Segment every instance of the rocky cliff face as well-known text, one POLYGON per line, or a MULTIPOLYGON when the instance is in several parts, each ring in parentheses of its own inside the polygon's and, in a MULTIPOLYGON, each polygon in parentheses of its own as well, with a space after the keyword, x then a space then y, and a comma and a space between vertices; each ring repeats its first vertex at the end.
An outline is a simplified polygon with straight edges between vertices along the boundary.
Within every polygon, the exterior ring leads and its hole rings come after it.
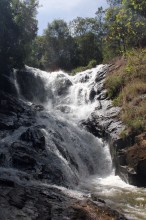
MULTIPOLYGON (((119 107, 115 107, 112 105, 112 101, 108 98, 106 90, 104 87, 104 82, 109 70, 109 68, 101 72, 96 80, 95 89, 91 93, 91 100, 97 94, 97 99, 98 105, 95 110, 87 120, 82 121, 82 125, 90 132, 96 136, 102 138, 109 143, 112 157, 115 168, 116 174, 120 176, 123 180, 130 183, 130 184, 142 187, 142 186, 146 186, 146 163, 145 146, 146 148, 145 141, 145 133, 137 137, 130 135, 126 138, 124 140, 121 136, 122 131, 124 130, 125 126, 122 122, 119 117, 120 109, 119 107)), ((115 66, 111 68, 116 68, 115 66)))
MULTIPOLYGON (((88 220, 91 219, 101 219, 108 220, 112 219, 119 220, 126 219, 124 216, 106 206, 105 202, 96 198, 96 202, 89 199, 82 195, 79 200, 79 197, 71 194, 69 190, 68 190, 60 185, 70 187, 78 182, 78 178, 75 174, 77 172, 70 172, 70 176, 68 176, 67 170, 63 168, 63 164, 49 148, 49 145, 47 145, 44 131, 45 125, 39 124, 37 122, 39 115, 43 109, 43 107, 39 105, 31 105, 10 95, 0 91, 0 220, 15 220, 13 219, 29 220, 34 219, 41 220, 80 219, 88 220)), ((69 155, 69 154, 65 148, 61 148, 61 144, 57 146, 57 147, 68 160, 70 167, 73 171, 78 170, 78 164, 69 155)), ((50 130, 50 142, 63 143, 63 139, 57 131, 50 130)), ((46 120, 48 120, 49 115, 41 115, 46 120)), ((91 171, 93 169, 90 165, 91 171)))
POLYGON ((15 80, 16 74, 13 78, 5 77, 4 84, 0 81, 2 86, 0 92, 0 189, 0 219, 20 219, 24 220, 29 219, 80 219, 125 219, 125 217, 117 212, 107 207, 106 203, 102 199, 98 199, 98 194, 96 197, 90 198, 83 194, 80 196, 71 193, 70 188, 75 188, 78 184, 81 178, 91 175, 97 174, 101 175, 101 166, 107 176, 108 170, 103 161, 104 157, 102 147, 98 142, 95 142, 94 136, 102 138, 109 143, 114 166, 116 169, 116 173, 126 181, 138 186, 146 186, 146 156, 145 152, 146 146, 146 133, 142 134, 134 139, 131 135, 125 141, 119 136, 125 127, 119 119, 120 108, 112 106, 112 102, 108 97, 104 85, 105 78, 108 73, 109 66, 106 65, 102 67, 102 71, 97 71, 92 80, 92 71, 88 71, 71 80, 66 74, 60 73, 56 75, 57 80, 53 81, 55 76, 50 75, 51 83, 45 87, 40 74, 35 76, 36 71, 29 68, 20 72, 17 78, 19 85, 17 85, 15 80), (71 103, 72 99, 69 93, 71 87, 76 96, 74 97, 76 106, 81 105, 84 112, 84 106, 94 104, 92 113, 85 119, 80 119, 78 125, 74 127, 68 123, 69 113, 73 116, 71 103), (61 117, 56 117, 55 113, 51 110, 46 112, 45 107, 41 102, 44 103, 49 99, 53 100, 52 105, 61 117), (83 127, 88 131, 83 138, 83 127), (66 114, 66 119, 62 121, 62 114, 66 114), (27 101, 23 99, 19 99, 18 92, 20 92, 22 97, 27 101), (29 101, 34 101, 39 104, 30 103, 29 101), (89 88, 88 92, 86 92, 87 83, 89 88), (73 84, 77 84, 76 89, 73 84), (8 89, 9 93, 5 93, 8 89), (29 71, 32 71, 30 75, 29 71))
POLYGON ((135 184, 137 186, 142 186, 146 187, 146 133, 142 133, 142 134, 135 137, 135 144, 132 146, 126 149, 123 153, 126 159, 126 163, 128 166, 129 172, 128 172, 130 177, 129 179, 131 184, 135 184))

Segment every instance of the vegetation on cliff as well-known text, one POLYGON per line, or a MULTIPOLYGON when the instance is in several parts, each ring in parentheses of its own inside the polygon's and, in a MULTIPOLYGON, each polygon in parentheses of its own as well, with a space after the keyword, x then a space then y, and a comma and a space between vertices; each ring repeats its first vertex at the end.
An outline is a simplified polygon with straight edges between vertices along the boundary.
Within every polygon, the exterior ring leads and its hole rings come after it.
POLYGON ((127 129, 123 133, 122 135, 125 135, 129 133, 133 132, 137 134, 142 132, 146 130, 146 49, 133 50, 134 49, 129 52, 127 52, 126 56, 120 58, 115 61, 115 66, 111 67, 111 71, 107 77, 105 85, 107 89, 109 97, 113 99, 113 104, 121 107, 121 112, 120 116, 123 122, 127 125, 127 129))
POLYGON ((107 89, 109 97, 113 99, 113 104, 121 107, 120 117, 124 123, 128 127, 120 134, 124 137, 130 133, 138 134, 146 130, 146 48, 145 50, 146 42, 146 27, 145 22, 146 16, 145 11, 146 5, 145 1, 141 0, 140 1, 134 0, 127 1, 127 0, 119 1, 121 0, 109 0, 110 6, 106 13, 106 17, 110 22, 110 27, 107 38, 112 45, 108 44, 109 48, 110 56, 111 58, 112 49, 115 50, 115 54, 120 56, 122 58, 116 58, 114 66, 110 68, 110 73, 107 78, 105 85, 107 89))
POLYGON ((110 62, 113 57, 121 56, 122 65, 118 68, 114 70, 109 75, 106 81, 106 86, 109 95, 113 100, 114 104, 123 107, 120 116, 123 121, 129 128, 124 133, 134 132, 139 133, 146 130, 146 99, 145 95, 146 91, 146 49, 141 49, 146 47, 146 24, 145 22, 146 16, 145 12, 146 4, 144 0, 137 1, 135 0, 107 0, 109 7, 105 10, 101 7, 96 12, 95 17, 91 18, 84 18, 78 17, 68 24, 63 20, 55 20, 48 24, 43 36, 36 36, 37 32, 37 23, 36 16, 38 4, 37 0, 22 1, 18 0, 0 0, 0 13, 0 67, 1 73, 6 73, 13 68, 21 68, 25 64, 47 70, 53 70, 62 69, 70 71, 74 74, 79 71, 85 70, 93 67, 103 61, 110 62))

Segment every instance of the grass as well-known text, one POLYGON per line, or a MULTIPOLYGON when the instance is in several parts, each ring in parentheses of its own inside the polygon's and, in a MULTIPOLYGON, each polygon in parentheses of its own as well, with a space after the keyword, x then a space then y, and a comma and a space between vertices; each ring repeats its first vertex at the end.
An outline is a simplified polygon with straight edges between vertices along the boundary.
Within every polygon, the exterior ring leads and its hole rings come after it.
POLYGON ((113 99, 113 104, 121 107, 121 111, 120 116, 123 122, 127 125, 127 130, 123 131, 122 136, 125 134, 127 135, 132 132, 138 134, 146 130, 146 49, 142 49, 140 50, 135 50, 129 51, 126 55, 126 57, 122 57, 120 61, 115 61, 114 65, 111 71, 108 75, 105 84, 105 86, 108 92, 109 97, 113 99))
POLYGON ((81 66, 74 69, 72 71, 71 75, 75 75, 75 74, 86 70, 89 69, 96 67, 97 63, 97 61, 93 59, 93 60, 90 61, 87 66, 81 66))

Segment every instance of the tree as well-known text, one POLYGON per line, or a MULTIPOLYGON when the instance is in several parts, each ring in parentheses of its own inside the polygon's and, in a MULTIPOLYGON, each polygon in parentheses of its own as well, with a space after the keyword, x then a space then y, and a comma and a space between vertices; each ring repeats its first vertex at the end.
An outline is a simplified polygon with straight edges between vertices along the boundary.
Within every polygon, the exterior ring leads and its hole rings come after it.
POLYGON ((96 15, 95 18, 98 25, 98 29, 97 27, 98 32, 97 32, 99 48, 102 53, 103 50, 103 39, 106 33, 105 30, 105 25, 104 21, 105 17, 105 9, 104 11, 102 7, 99 7, 95 14, 96 15))
POLYGON ((67 23, 63 20, 54 20, 53 22, 48 24, 48 28, 45 31, 45 43, 46 47, 44 59, 44 65, 46 69, 50 70, 54 70, 59 68, 67 70, 73 69, 72 68, 76 62, 76 45, 73 38, 71 37, 69 29, 67 23))
POLYGON ((14 65, 15 67, 15 56, 14 52, 16 47, 17 47, 18 42, 17 38, 18 28, 13 19, 13 14, 11 6, 9 0, 1 0, 0 3, 0 68, 2 72, 14 65))
POLYGON ((106 27, 106 32, 105 43, 109 51, 112 51, 114 47, 113 55, 117 55, 123 53, 125 53, 129 48, 134 47, 138 47, 142 44, 143 40, 146 36, 146 29, 145 20, 134 11, 126 5, 122 4, 123 5, 111 7, 107 9, 105 17, 106 27))
POLYGON ((72 21, 69 25, 71 32, 71 33, 75 40, 77 45, 78 50, 78 65, 80 66, 84 66, 88 65, 89 61, 93 59, 95 59, 99 64, 102 60, 101 43, 101 25, 98 19, 96 18, 84 18, 78 17, 72 21))
POLYGON ((127 6, 132 8, 133 9, 138 13, 143 16, 146 17, 146 1, 144 0, 132 0, 126 1, 128 0, 123 0, 123 4, 127 5, 127 6))
POLYGON ((110 6, 111 7, 120 6, 122 4, 122 0, 107 0, 107 2, 110 6))
POLYGON ((41 69, 45 69, 44 64, 44 57, 46 45, 45 44, 45 40, 44 36, 36 36, 36 37, 33 41, 31 47, 31 53, 27 62, 27 65, 35 67, 41 69))
POLYGON ((30 56, 32 43, 35 38, 36 37, 38 28, 37 27, 37 22, 36 17, 38 4, 38 0, 23 0, 25 1, 17 0, 13 0, 13 4, 12 4, 14 15, 14 20, 19 30, 19 57, 21 54, 21 58, 23 63, 27 63, 29 59, 30 56))
POLYGON ((91 32, 89 32, 75 38, 76 42, 77 42, 78 50, 79 62, 79 66, 87 66, 89 62, 89 61, 93 60, 93 59, 97 61, 98 65, 102 60, 102 55, 100 50, 99 49, 97 36, 93 33, 91 32))
POLYGON ((37 23, 35 18, 36 14, 36 9, 38 5, 38 4, 37 0, 27 0, 23 1, 19 0, 1 0, 0 3, 0 67, 2 72, 8 72, 10 69, 15 68, 19 68, 23 66, 25 62, 28 55, 28 52, 32 41, 36 35, 37 27, 37 23))
POLYGON ((99 24, 95 18, 87 18, 77 17, 77 18, 70 22, 69 25, 70 31, 73 37, 81 36, 87 33, 91 32, 95 34, 99 34, 98 33, 99 24))

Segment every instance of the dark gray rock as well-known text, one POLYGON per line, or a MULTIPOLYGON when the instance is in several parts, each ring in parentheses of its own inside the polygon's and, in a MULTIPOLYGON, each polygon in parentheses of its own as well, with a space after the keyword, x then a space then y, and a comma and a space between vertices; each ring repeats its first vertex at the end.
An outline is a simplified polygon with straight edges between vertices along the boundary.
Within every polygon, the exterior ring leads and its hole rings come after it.
POLYGON ((66 93, 71 85, 72 85, 72 83, 67 77, 66 78, 64 74, 59 74, 58 73, 56 82, 55 87, 55 91, 56 95, 60 96, 66 94, 66 93))
POLYGON ((72 198, 63 191, 59 189, 52 187, 48 187, 44 185, 35 184, 25 185, 20 185, 14 182, 10 181, 5 182, 0 180, 0 220, 14 220, 18 219, 25 220, 34 220, 32 219, 38 220, 42 219, 43 220, 60 220, 60 219, 64 220, 68 219, 69 220, 97 220, 101 217, 105 219, 112 220, 112 219, 117 220, 126 220, 126 218, 121 214, 105 205, 104 201, 93 202, 89 199, 80 200, 72 198))
MULTIPOLYGON (((40 105, 31 105, 8 94, 1 92, 0 95, 0 121, 1 125, 0 130, 0 220, 12 220, 17 219, 28 220, 39 219, 45 220, 49 219, 53 220, 68 219, 82 219, 87 220, 97 219, 92 215, 97 216, 97 209, 100 210, 99 217, 104 214, 112 219, 126 219, 117 212, 107 207, 104 202, 99 200, 96 204, 88 200, 82 202, 67 195, 63 188, 59 189, 59 186, 71 187, 76 185, 80 177, 76 175, 76 174, 80 168, 74 157, 70 155, 68 150, 65 146, 64 139, 59 131, 51 126, 45 127, 47 119, 51 125, 55 123, 62 131, 66 125, 64 122, 58 121, 50 115, 43 112, 44 108, 40 105), (38 120, 39 116, 43 120, 44 124, 39 124, 38 120), (55 153, 58 149, 60 157, 55 153), (65 165, 65 159, 68 163, 68 166, 65 165), (44 130, 47 132, 48 136, 46 137, 44 130), (59 185, 55 187, 49 185, 59 185)), ((91 165, 87 154, 87 158, 82 152, 77 153, 83 161, 88 167, 89 173, 94 174, 92 165, 91 165)), ((78 139, 71 133, 72 142, 77 142, 76 146, 78 147, 78 139)), ((104 108, 101 100, 100 99, 99 103, 101 111, 104 108)), ((65 82, 65 88, 70 86, 70 82, 65 82)), ((34 86, 37 91, 37 86, 42 86, 37 84, 34 86)), ((99 114, 97 118, 103 118, 99 114)), ((92 94, 92 98, 96 97, 92 94)), ((31 95, 29 99, 33 99, 31 95)), ((98 126, 102 126, 100 122, 98 126)), ((114 130, 111 126, 110 130, 114 130)), ((44 100, 41 96, 40 99, 44 100)))
POLYGON ((35 150, 36 149, 37 151, 41 151, 45 150, 45 137, 42 131, 41 132, 41 128, 39 128, 36 126, 37 127, 29 128, 25 131, 25 132, 21 134, 20 138, 22 141, 31 142, 35 150))
POLYGON ((17 71, 16 74, 17 82, 19 83, 19 87, 20 93, 26 100, 31 101, 45 102, 46 101, 46 97, 47 91, 45 89, 44 84, 40 76, 35 77, 32 73, 31 70, 27 69, 29 68, 24 68, 24 69, 17 71), (26 90, 26 86, 27 84, 27 88, 26 90))
POLYGON ((105 78, 108 73, 108 65, 104 70, 103 72, 99 73, 95 80, 94 89, 95 90, 91 89, 90 96, 91 101, 93 100, 92 99, 96 98, 98 104, 94 111, 87 119, 80 122, 80 125, 87 129, 88 131, 98 137, 102 138, 107 142, 109 143, 114 166, 116 170, 116 174, 120 176, 123 180, 127 181, 128 179, 133 185, 135 181, 132 181, 133 177, 129 175, 128 166, 125 154, 122 153, 122 150, 126 148, 131 145, 134 141, 134 140, 133 136, 130 136, 125 139, 122 139, 120 135, 125 128, 125 126, 122 122, 119 117, 120 109, 119 107, 115 107, 112 105, 112 101, 107 97, 107 92, 104 87, 105 78), (95 96, 95 92, 96 90, 96 94, 95 96))

